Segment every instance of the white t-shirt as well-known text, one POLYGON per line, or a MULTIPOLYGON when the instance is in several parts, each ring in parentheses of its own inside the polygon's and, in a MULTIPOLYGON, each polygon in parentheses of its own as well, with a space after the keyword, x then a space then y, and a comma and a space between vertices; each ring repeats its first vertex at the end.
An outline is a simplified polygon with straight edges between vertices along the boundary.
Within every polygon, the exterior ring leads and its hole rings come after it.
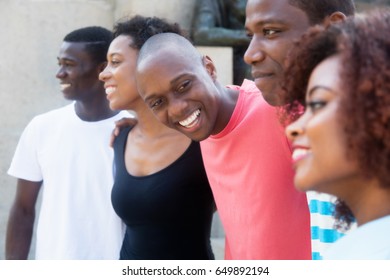
POLYGON ((341 238, 335 243, 325 252, 324 259, 331 260, 386 260, 390 259, 390 215, 389 215, 370 222, 358 227, 341 238))
POLYGON ((41 208, 39 214, 37 228, 36 259, 118 259, 123 237, 124 227, 120 219, 113 210, 110 199, 113 182, 113 150, 109 146, 109 141, 114 125, 114 121, 130 115, 126 112, 121 112, 112 118, 95 122, 84 122, 75 114, 74 103, 35 117, 25 129, 18 143, 8 174, 15 177, 31 181, 39 181, 43 180, 41 208))

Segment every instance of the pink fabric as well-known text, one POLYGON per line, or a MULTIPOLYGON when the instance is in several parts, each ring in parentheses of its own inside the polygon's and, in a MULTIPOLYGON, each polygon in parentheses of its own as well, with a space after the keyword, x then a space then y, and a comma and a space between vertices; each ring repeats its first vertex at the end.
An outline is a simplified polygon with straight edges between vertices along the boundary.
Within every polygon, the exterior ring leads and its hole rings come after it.
POLYGON ((232 87, 240 90, 240 95, 231 119, 223 131, 201 142, 202 153, 206 170, 213 192, 220 217, 225 230, 226 238, 225 259, 311 259, 311 243, 309 211, 305 194, 297 191, 293 185, 293 173, 291 162, 291 150, 283 129, 278 120, 275 108, 267 104, 253 82, 246 79, 241 87, 232 87))

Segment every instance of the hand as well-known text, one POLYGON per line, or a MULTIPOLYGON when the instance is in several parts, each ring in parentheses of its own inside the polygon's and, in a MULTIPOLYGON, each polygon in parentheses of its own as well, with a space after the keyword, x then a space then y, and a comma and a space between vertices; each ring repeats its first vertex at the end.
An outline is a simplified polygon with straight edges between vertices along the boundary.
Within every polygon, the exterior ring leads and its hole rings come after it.
POLYGON ((123 118, 115 122, 115 127, 111 135, 110 140, 110 147, 114 147, 113 146, 115 139, 119 134, 121 130, 122 129, 130 126, 134 126, 137 122, 137 119, 134 117, 131 117, 127 118, 123 118))

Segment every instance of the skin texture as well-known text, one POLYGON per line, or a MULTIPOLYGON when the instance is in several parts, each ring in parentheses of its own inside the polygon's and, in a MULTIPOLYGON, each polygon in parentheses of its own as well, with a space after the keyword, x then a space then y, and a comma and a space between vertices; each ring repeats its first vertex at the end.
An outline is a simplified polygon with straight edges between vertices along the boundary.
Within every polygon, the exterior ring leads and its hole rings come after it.
POLYGON ((17 187, 15 200, 10 210, 9 218, 7 226, 6 243, 6 259, 27 259, 31 243, 35 218, 35 206, 42 182, 35 182, 19 179, 17 181, 17 187))
POLYGON ((315 24, 319 24, 326 25, 337 22, 344 21, 346 17, 342 12, 336 10, 320 19, 317 19, 316 23, 310 21, 307 13, 314 13, 310 11, 306 12, 298 7, 291 4, 289 0, 248 0, 246 8, 246 21, 245 26, 248 36, 252 39, 244 56, 245 62, 251 66, 252 76, 257 86, 261 91, 265 99, 270 105, 275 106, 284 105, 283 101, 285 92, 281 89, 281 83, 283 79, 283 74, 285 66, 285 60, 295 41, 299 40, 303 34, 307 29, 315 24))
POLYGON ((110 103, 110 108, 115 110, 122 109, 129 109, 134 101, 140 100, 138 92, 136 87, 135 74, 136 63, 138 55, 138 50, 129 47, 130 42, 132 41, 130 37, 125 35, 117 36, 110 45, 107 57, 108 64, 105 68, 99 75, 99 79, 105 83, 104 85, 107 96, 106 96, 110 103))
POLYGON ((308 18, 305 12, 289 4, 287 0, 249 0, 246 7, 246 21, 245 26, 249 37, 251 37, 251 42, 243 58, 247 64, 251 65, 253 77, 257 87, 261 90, 265 100, 272 105, 280 105, 280 98, 281 90, 279 84, 283 77, 283 64, 289 50, 292 47, 294 40, 298 39, 310 26, 308 18))
POLYGON ((85 44, 83 43, 63 42, 59 50, 58 61, 59 68, 56 77, 61 81, 62 91, 66 99, 75 100, 81 100, 88 99, 92 92, 97 88, 101 88, 101 83, 96 78, 96 62, 90 60, 89 54, 84 51, 85 44))
POLYGON ((319 63, 311 74, 306 95, 306 109, 304 114, 297 120, 287 127, 286 132, 293 144, 293 159, 296 172, 295 179, 295 184, 298 189, 303 191, 312 190, 328 193, 336 196, 348 205, 355 217, 359 226, 373 220, 390 214, 390 192, 388 188, 382 187, 378 179, 374 176, 367 177, 361 172, 357 159, 349 156, 349 149, 347 144, 343 121, 339 119, 340 102, 343 92, 340 79, 340 70, 342 63, 339 56, 332 56, 319 63))
POLYGON ((90 54, 85 51, 85 43, 71 42, 63 42, 59 50, 58 61, 59 69, 56 76, 60 81, 62 93, 66 99, 75 100, 76 113, 83 121, 96 121, 105 119, 116 114, 115 112, 111 111, 106 100, 102 84, 97 78, 99 74, 105 66, 105 62, 98 63, 94 61, 90 54))
POLYGON ((292 140, 293 150, 293 157, 294 167, 296 172, 294 180, 295 185, 299 190, 304 191, 312 190, 329 193, 336 195, 341 195, 339 185, 350 181, 353 182, 358 170, 356 162, 347 158, 347 148, 345 136, 343 129, 337 118, 337 111, 339 110, 340 96, 343 93, 340 87, 339 70, 340 60, 336 56, 325 60, 316 67, 310 76, 306 98, 306 109, 304 114, 296 121, 288 126, 286 130, 287 136, 292 140))
POLYGON ((165 168, 174 162, 181 156, 191 143, 190 139, 182 134, 163 125, 155 118, 152 112, 143 101, 138 92, 135 80, 135 75, 136 63, 139 51, 132 46, 133 40, 131 36, 125 35, 120 35, 111 42, 107 55, 108 62, 106 67, 99 75, 100 80, 104 82, 108 99, 110 103, 110 107, 114 109, 132 110, 137 115, 137 122, 133 124, 133 127, 128 136, 125 152, 125 157, 126 167, 129 173, 135 176, 146 176, 157 172, 165 168))
POLYGON ((201 141, 213 134, 219 133, 227 124, 231 116, 238 96, 238 92, 223 87, 216 81, 216 69, 211 59, 207 57, 201 57, 193 46, 187 40, 172 35, 170 40, 176 40, 175 44, 170 44, 168 39, 164 44, 165 48, 153 43, 159 39, 162 34, 148 40, 148 56, 137 65, 137 84, 141 95, 148 107, 152 109, 157 119, 167 126, 177 130, 194 140, 201 141), (195 114, 197 118, 187 127, 182 123, 195 114))
MULTIPOLYGON (((342 160, 335 158, 333 164, 337 166, 342 163, 346 154, 350 165, 357 168, 357 178, 351 187, 342 186, 334 181, 332 186, 330 180, 325 184, 318 184, 320 176, 317 171, 317 178, 305 176, 309 173, 305 168, 314 167, 307 165, 308 159, 297 162, 297 183, 303 190, 321 187, 323 191, 337 195, 339 199, 336 204, 335 215, 338 227, 347 229, 355 217, 358 225, 390 214, 389 167, 390 138, 389 133, 389 80, 388 53, 389 37, 383 35, 389 28, 390 11, 378 11, 353 18, 348 18, 343 25, 331 25, 326 28, 317 26, 309 31, 295 46, 289 56, 285 74, 297 78, 284 81, 284 87, 290 94, 285 96, 287 102, 292 106, 286 106, 286 114, 290 115, 299 116, 303 105, 309 112, 312 106, 305 97, 309 81, 312 83, 312 78, 320 66, 332 57, 338 56, 340 61, 325 73, 322 78, 334 79, 331 88, 335 90, 337 94, 338 109, 333 109, 337 119, 337 125, 342 132, 338 149, 343 148, 337 152, 342 160), (335 72, 338 76, 338 82, 335 76, 335 72)), ((306 112, 298 122, 291 125, 296 132, 287 130, 290 136, 299 143, 304 139, 309 139, 309 131, 316 119, 325 114, 335 101, 331 101, 319 109, 309 120, 306 112)), ((335 137, 335 133, 323 134, 322 146, 317 138, 316 150, 326 149, 324 142, 335 137)), ((313 137, 311 143, 302 143, 312 148, 313 137)), ((324 131, 331 127, 320 128, 324 131)))

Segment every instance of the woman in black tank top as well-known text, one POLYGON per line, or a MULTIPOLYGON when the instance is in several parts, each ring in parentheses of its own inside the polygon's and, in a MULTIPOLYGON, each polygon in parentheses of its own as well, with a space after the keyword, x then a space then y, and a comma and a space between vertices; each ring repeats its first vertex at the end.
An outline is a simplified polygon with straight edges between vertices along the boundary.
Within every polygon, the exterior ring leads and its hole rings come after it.
POLYGON ((99 77, 104 83, 111 108, 116 110, 127 109, 135 112, 138 120, 134 125, 122 130, 114 142, 115 160, 115 178, 112 194, 112 203, 116 212, 126 224, 126 232, 120 254, 120 259, 135 259, 176 260, 214 259, 210 241, 210 233, 213 214, 215 210, 214 201, 204 168, 199 143, 192 141, 181 133, 164 126, 154 116, 151 110, 144 102, 138 94, 134 76, 138 51, 146 40, 154 34, 165 32, 182 33, 178 25, 172 25, 161 19, 137 16, 129 20, 118 22, 114 28, 114 39, 108 51, 108 64, 99 77))

